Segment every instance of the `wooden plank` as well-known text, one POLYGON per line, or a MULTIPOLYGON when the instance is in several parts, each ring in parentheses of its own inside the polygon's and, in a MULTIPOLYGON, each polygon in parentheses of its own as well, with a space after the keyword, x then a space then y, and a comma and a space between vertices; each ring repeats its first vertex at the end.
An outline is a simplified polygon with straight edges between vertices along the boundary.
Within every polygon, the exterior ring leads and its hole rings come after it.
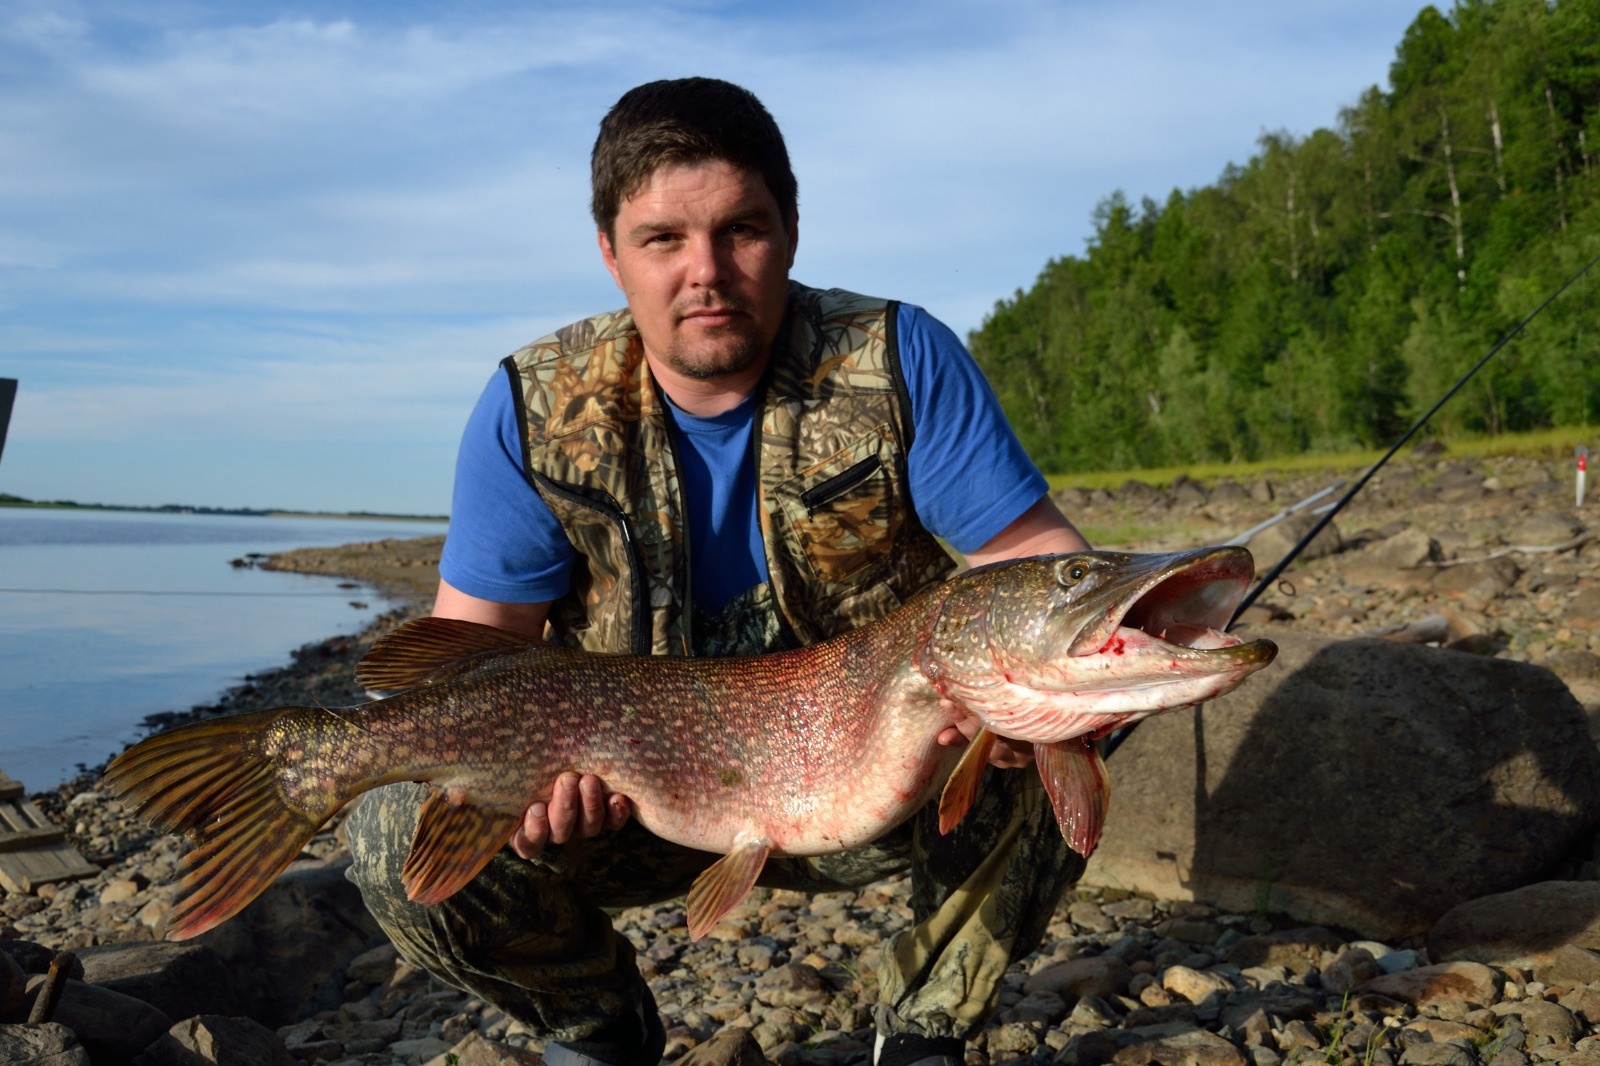
POLYGON ((66 839, 66 830, 53 826, 44 826, 25 830, 0 833, 0 853, 24 850, 58 842, 66 839))
POLYGON ((66 830, 55 825, 30 801, 24 798, 22 785, 0 772, 0 886, 11 892, 32 893, 42 885, 94 876, 101 871, 89 862, 66 840, 66 830))
POLYGON ((63 842, 25 851, 0 853, 0 885, 14 893, 33 894, 41 885, 91 877, 100 873, 99 868, 89 863, 69 844, 63 842))

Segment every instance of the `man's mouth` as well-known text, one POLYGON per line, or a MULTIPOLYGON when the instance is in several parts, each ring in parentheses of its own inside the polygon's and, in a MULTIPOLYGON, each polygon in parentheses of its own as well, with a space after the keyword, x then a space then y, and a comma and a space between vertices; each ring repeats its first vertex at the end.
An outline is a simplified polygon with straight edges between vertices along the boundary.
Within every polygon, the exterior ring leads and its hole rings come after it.
POLYGON ((691 322, 707 328, 732 324, 744 313, 734 307, 694 308, 680 315, 680 322, 691 322))

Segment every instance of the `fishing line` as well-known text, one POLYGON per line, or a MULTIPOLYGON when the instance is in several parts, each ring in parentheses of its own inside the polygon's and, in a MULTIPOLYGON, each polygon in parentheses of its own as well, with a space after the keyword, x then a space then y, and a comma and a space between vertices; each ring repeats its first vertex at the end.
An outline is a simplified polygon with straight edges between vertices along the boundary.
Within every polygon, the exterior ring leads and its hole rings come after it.
MULTIPOLYGON (((1448 390, 1333 504, 1322 510, 1318 519, 1281 560, 1263 576, 1241 602, 1226 628, 1230 629, 1266 588, 1273 584, 1295 559, 1389 460, 1457 393, 1501 350, 1561 295, 1600 262, 1599 254, 1586 263, 1567 279, 1530 313, 1508 331, 1448 390)), ((1108 735, 1101 748, 1102 757, 1107 758, 1123 743, 1139 723, 1135 722, 1108 735)))

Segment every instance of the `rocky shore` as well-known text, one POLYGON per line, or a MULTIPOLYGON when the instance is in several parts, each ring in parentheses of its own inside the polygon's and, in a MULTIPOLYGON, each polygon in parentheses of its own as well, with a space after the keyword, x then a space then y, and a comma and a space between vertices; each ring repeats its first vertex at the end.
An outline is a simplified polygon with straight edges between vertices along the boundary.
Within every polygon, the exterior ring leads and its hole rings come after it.
MULTIPOLYGON (((1382 944, 1357 928, 1324 927, 1267 911, 1228 913, 1199 901, 1149 898, 1110 886, 1082 887, 1063 900, 1041 947, 1008 974, 1001 1012, 969 1047, 969 1065, 1054 1061, 1073 1066, 1356 1064, 1360 1066, 1600 1066, 1600 890, 1590 852, 1565 856, 1534 884, 1444 914, 1427 935, 1382 944)), ((396 958, 340 876, 344 849, 335 824, 316 839, 289 874, 241 917, 185 945, 157 944, 178 843, 151 835, 99 794, 91 775, 35 798, 101 873, 95 878, 0 895, 0 1063, 331 1063, 348 1065, 537 1063, 541 1042, 482 1001, 439 984, 396 958)), ((1540 664, 1558 674, 1592 716, 1600 706, 1600 548, 1591 511, 1576 513, 1564 464, 1558 459, 1459 460, 1419 456, 1374 480, 1317 547, 1320 557, 1298 565, 1254 608, 1254 620, 1336 635, 1378 634, 1540 664)), ((681 901, 620 912, 669 1030, 669 1060, 839 1066, 870 1061, 879 941, 911 921, 904 878, 854 893, 813 896, 759 890, 702 942, 688 941, 681 901)), ((438 539, 274 555, 269 566, 360 579, 410 600, 359 635, 306 644, 284 668, 249 679, 214 703, 148 724, 286 704, 360 702, 351 669, 375 638, 422 608, 434 585, 438 539)), ((1330 483, 1330 475, 1061 494, 1064 508, 1104 544, 1148 551, 1225 540, 1330 483)), ((1305 522, 1296 517, 1251 542, 1263 569, 1305 522)), ((1350 856, 1381 878, 1384 856, 1350 856)))

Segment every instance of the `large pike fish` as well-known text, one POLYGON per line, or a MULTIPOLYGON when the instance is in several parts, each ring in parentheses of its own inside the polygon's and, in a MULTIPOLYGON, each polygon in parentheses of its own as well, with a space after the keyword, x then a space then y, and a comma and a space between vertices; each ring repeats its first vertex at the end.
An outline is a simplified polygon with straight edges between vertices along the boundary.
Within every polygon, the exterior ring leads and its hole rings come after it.
POLYGON ((636 818, 658 836, 721 856, 698 878, 687 897, 690 934, 701 936, 748 893, 769 855, 804 856, 843 850, 879 837, 940 793, 941 828, 947 832, 970 806, 995 734, 1033 744, 1041 776, 1068 843, 1087 856, 1100 833, 1110 786, 1092 740, 1134 719, 1218 697, 1273 660, 1275 646, 1222 633, 1254 572, 1250 555, 1239 547, 1160 555, 1085 552, 1012 561, 970 570, 924 592, 880 622, 800 650, 739 659, 601 655, 542 645, 491 627, 433 617, 406 624, 379 642, 356 670, 365 687, 403 691, 358 707, 269 709, 186 726, 147 738, 110 762, 105 782, 152 825, 190 836, 167 933, 172 940, 195 936, 237 913, 292 861, 319 828, 359 793, 395 781, 431 782, 403 875, 410 899, 436 904, 466 884, 511 837, 531 802, 547 798, 561 772, 592 772, 632 801, 636 818), (965 750, 936 744, 940 731, 972 715, 985 729, 965 750))

